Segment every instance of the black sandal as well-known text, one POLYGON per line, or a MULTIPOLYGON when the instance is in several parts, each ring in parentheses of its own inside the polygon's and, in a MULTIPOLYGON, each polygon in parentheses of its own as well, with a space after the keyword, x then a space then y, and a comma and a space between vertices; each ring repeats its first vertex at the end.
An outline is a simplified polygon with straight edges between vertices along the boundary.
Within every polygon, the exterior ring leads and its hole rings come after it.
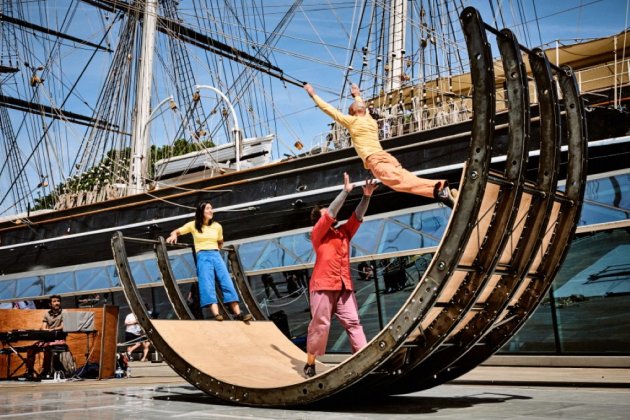
POLYGON ((236 319, 244 322, 248 322, 252 320, 253 320, 253 318, 251 314, 247 314, 243 315, 243 313, 240 313, 235 316, 236 319))
POLYGON ((303 369, 304 373, 307 378, 314 377, 316 374, 315 364, 311 365, 307 363, 304 367, 303 369))

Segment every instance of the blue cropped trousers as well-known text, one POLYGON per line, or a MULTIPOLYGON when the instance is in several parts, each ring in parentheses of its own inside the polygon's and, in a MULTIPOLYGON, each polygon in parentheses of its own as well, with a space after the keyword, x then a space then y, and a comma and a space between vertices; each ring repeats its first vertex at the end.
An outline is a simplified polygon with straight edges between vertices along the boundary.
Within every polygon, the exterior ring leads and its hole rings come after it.
POLYGON ((227 268, 218 250, 204 250, 197 252, 197 273, 199 285, 200 301, 201 307, 218 303, 216 292, 215 280, 218 281, 223 295, 223 303, 239 302, 239 298, 227 268))

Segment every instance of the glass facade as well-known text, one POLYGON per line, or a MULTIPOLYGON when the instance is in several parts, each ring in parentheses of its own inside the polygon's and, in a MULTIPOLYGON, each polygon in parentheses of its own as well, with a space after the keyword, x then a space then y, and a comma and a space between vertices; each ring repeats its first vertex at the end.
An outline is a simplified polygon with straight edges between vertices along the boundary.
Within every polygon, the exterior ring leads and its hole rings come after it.
MULTIPOLYGON (((589 179, 578 233, 549 294, 520 331, 500 350, 504 353, 545 354, 597 354, 630 355, 630 256, 630 170, 623 172, 589 179)), ((444 232, 451 212, 447 207, 428 206, 367 219, 354 237, 351 247, 351 267, 361 319, 368 339, 377 334, 399 309, 424 273, 444 232)), ((299 345, 303 345, 310 316, 307 289, 314 258, 309 231, 305 229, 280 236, 239 242, 236 247, 253 292, 262 309, 299 345)), ((21 277, 15 275, 0 279, 0 304, 27 299, 36 299, 55 293, 63 295, 65 307, 85 305, 87 295, 99 297, 87 299, 91 305, 114 304, 119 305, 121 322, 129 311, 113 264, 79 266, 21 277)), ((161 279, 154 253, 130 259, 133 275, 154 315, 164 319, 175 317, 161 284, 161 279)), ((170 252, 169 258, 174 275, 196 314, 195 265, 189 250, 170 252)), ((350 352, 346 334, 335 320, 330 331, 328 352, 350 352)))

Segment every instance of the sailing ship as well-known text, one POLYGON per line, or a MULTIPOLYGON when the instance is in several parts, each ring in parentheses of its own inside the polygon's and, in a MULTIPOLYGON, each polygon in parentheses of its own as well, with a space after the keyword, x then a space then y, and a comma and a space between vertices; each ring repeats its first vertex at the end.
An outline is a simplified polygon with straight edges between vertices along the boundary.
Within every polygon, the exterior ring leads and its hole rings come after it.
MULTIPOLYGON (((294 0, 289 6, 256 1, 246 8, 223 2, 89 0, 72 4, 52 20, 36 9, 33 17, 27 2, 7 1, 2 4, 1 120, 5 159, 1 179, 11 179, 2 190, 0 233, 0 273, 13 279, 36 276, 49 270, 111 260, 109 240, 116 230, 128 236, 151 238, 168 233, 191 217, 196 202, 211 199, 229 241, 290 231, 308 225, 308 213, 314 205, 329 202, 338 192, 343 171, 356 180, 368 176, 343 130, 333 125, 310 143, 293 131, 273 132, 280 122, 292 118, 294 97, 305 98, 300 73, 286 68, 280 55, 304 60, 311 67, 326 60, 307 56, 305 50, 328 50, 319 33, 317 45, 288 29, 298 14, 318 12, 316 4, 294 0), (18 52, 33 35, 40 40, 26 56, 18 52), (84 12, 98 18, 88 31, 81 25, 84 12), (93 66, 104 73, 104 83, 95 90, 93 66), (279 90, 283 90, 291 100, 281 105, 279 90), (71 74, 66 80, 57 76, 58 69, 71 74), (80 63, 70 52, 88 56, 80 63)), ((371 110, 379 120, 383 147, 395 155, 405 168, 422 176, 444 178, 457 187, 469 147, 472 85, 467 70, 465 48, 452 21, 466 5, 461 2, 396 2, 367 2, 356 11, 353 28, 342 27, 337 36, 345 40, 345 63, 331 63, 335 77, 342 79, 341 92, 348 92, 350 80, 361 85, 371 110)), ((589 175, 627 168, 630 117, 626 111, 628 81, 625 32, 601 39, 549 48, 545 51, 554 63, 574 66, 589 108, 589 175)), ((431 200, 380 188, 371 203, 371 214, 421 206, 436 206, 431 200)), ((496 168, 503 167, 508 126, 505 97, 498 95, 494 151, 496 168)), ((533 124, 529 166, 536 168, 538 127, 533 124)), ((296 119, 313 119, 318 112, 311 106, 296 119)), ((335 103, 343 108, 349 98, 336 92, 335 103)), ((497 69, 497 86, 501 86, 506 77, 497 69)), ((328 98, 332 97, 323 84, 315 85, 328 98)), ((131 256, 144 250, 130 246, 127 251, 131 256)), ((304 17, 299 27, 316 24, 304 17)), ((534 99, 531 114, 536 117, 538 109, 534 99)), ((322 15, 331 19, 339 10, 322 15)), ((348 209, 357 203, 350 197, 348 209)))

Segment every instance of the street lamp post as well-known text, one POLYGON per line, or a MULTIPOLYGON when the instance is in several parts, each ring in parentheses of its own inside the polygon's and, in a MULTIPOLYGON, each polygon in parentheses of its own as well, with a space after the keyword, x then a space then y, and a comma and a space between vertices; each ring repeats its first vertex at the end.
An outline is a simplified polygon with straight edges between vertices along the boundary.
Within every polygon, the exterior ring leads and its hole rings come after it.
POLYGON ((206 85, 197 85, 194 87, 198 90, 203 89, 208 89, 214 92, 220 96, 226 103, 233 117, 234 121, 233 135, 235 144, 236 170, 240 170, 241 141, 241 133, 235 111, 231 103, 225 94, 224 94, 219 90, 212 86, 206 85))

